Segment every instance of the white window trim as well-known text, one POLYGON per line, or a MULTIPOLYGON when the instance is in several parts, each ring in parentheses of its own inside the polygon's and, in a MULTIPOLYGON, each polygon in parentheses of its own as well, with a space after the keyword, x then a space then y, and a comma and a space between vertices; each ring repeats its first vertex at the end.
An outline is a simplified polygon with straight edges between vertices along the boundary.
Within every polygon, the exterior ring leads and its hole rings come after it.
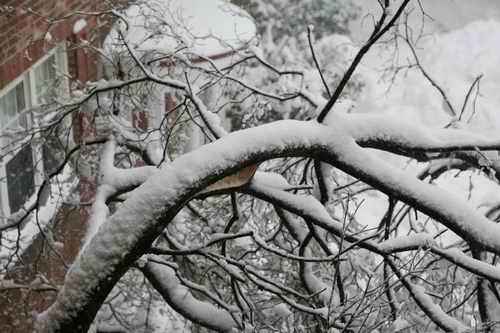
MULTIPOLYGON (((33 116, 33 110, 38 106, 37 101, 35 82, 35 70, 54 54, 56 56, 57 72, 65 76, 63 83, 64 90, 69 93, 69 82, 66 75, 68 72, 68 62, 65 42, 61 43, 52 49, 34 63, 30 68, 25 71, 18 77, 6 85, 0 92, 0 98, 4 96, 14 89, 20 82, 24 82, 25 110, 23 113, 27 113, 28 122, 28 126, 34 126, 36 121, 33 116)), ((12 213, 10 207, 8 191, 6 165, 18 153, 20 149, 32 137, 28 137, 16 143, 20 148, 9 153, 0 160, 0 209, 3 216, 8 216, 12 213)), ((35 187, 34 196, 35 196, 44 179, 43 160, 41 145, 32 143, 32 149, 34 165, 34 181, 35 187)), ((0 129, 0 145, 5 148, 8 143, 8 138, 2 135, 5 128, 8 128, 9 124, 0 129)), ((31 202, 33 197, 26 199, 26 202, 31 202)), ((32 142, 37 142, 36 137, 32 142)))
MULTIPOLYGON (((26 100, 26 96, 30 96, 30 92, 29 81, 25 74, 28 72, 24 72, 24 73, 11 82, 5 87, 0 91, 0 98, 4 97, 5 96, 13 90, 17 88, 16 87, 19 83, 23 82, 23 85, 25 97, 25 102, 27 102, 26 100)), ((0 129, 0 133, 2 133, 4 128, 8 128, 15 119, 16 121, 18 117, 14 117, 16 118, 11 119, 9 123, 4 126, 3 125, 0 129)), ((27 104, 26 103, 24 112, 23 113, 28 111, 29 110, 31 106, 27 104)), ((0 141, 3 141, 3 137, 2 140, 0 141)))

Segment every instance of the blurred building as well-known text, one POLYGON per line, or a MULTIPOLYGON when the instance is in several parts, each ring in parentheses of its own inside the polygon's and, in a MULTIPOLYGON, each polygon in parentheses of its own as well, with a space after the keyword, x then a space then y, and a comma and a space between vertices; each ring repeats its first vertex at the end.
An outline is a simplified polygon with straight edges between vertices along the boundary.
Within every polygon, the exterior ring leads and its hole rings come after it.
MULTIPOLYGON (((100 118, 92 105, 80 105, 68 113, 68 117, 58 120, 66 126, 57 126, 47 130, 39 125, 49 116, 49 112, 65 105, 63 97, 77 96, 78 90, 85 88, 87 82, 97 81, 105 75, 102 57, 98 54, 103 47, 118 56, 118 63, 126 64, 127 55, 116 34, 120 26, 120 21, 112 22, 109 15, 102 15, 104 2, 95 0, 5 0, 0 2, 0 333, 31 332, 34 316, 48 307, 53 301, 64 281, 65 273, 78 253, 86 233, 88 216, 96 192, 97 180, 98 149, 85 143, 102 140, 104 136, 96 122, 100 118), (79 158, 76 163, 66 163, 65 157, 72 148, 77 146, 79 158), (28 211, 38 212, 9 228, 5 228, 28 211), (57 192, 65 192, 73 199, 63 203, 57 192), (112 27, 110 36, 104 44, 104 38, 112 27), (65 137, 68 142, 59 142, 65 137), (59 128, 68 132, 58 132, 59 128)), ((153 0, 138 2, 123 10, 124 17, 134 23, 127 36, 142 56, 152 57, 170 53, 180 46, 194 64, 205 65, 213 61, 220 66, 227 66, 238 59, 238 54, 255 35, 255 28, 252 21, 236 7, 220 0, 153 0), (177 38, 168 37, 148 38, 146 27, 168 21, 167 13, 177 13, 183 17, 171 17, 171 22, 186 21, 186 26, 178 26, 177 38), (179 40, 187 41, 188 45, 178 45, 179 40), (166 5, 179 7, 173 11, 166 5)), ((162 89, 158 93, 163 104, 152 114, 130 111, 131 122, 135 128, 147 128, 149 123, 174 108, 174 95, 162 89)), ((173 75, 178 64, 167 61, 158 61, 165 75, 173 75)), ((115 79, 117 73, 107 72, 109 79, 115 79)), ((124 4, 129 1, 116 0, 109 2, 124 4)), ((209 103, 211 96, 203 96, 209 103)))
POLYGON ((1 228, 12 221, 7 217, 21 214, 34 205, 44 206, 53 194, 36 195, 44 181, 62 163, 57 141, 52 133, 33 130, 46 114, 42 105, 57 106, 57 96, 70 95, 70 87, 80 87, 87 81, 96 79, 100 74, 98 57, 86 45, 99 45, 103 31, 100 26, 105 26, 98 15, 78 15, 79 12, 97 12, 102 2, 94 0, 8 0, 0 2, 0 211, 2 218, 0 224, 0 332, 30 332, 33 315, 49 306, 63 281, 66 270, 78 252, 85 227, 75 206, 59 204, 52 210, 50 216, 41 212, 38 222, 43 219, 53 227, 50 231, 39 232, 44 226, 33 227, 33 218, 26 219, 22 224, 7 230, 1 228))

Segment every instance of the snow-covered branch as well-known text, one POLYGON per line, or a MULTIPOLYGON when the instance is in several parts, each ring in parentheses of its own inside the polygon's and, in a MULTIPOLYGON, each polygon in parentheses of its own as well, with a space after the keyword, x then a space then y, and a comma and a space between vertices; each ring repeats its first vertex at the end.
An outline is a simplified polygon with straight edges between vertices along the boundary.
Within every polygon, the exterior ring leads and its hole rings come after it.
POLYGON ((176 311, 193 322, 214 330, 222 332, 230 332, 240 327, 231 314, 224 310, 213 305, 213 304, 196 299, 192 294, 187 287, 183 286, 177 276, 174 269, 169 266, 160 264, 159 262, 149 260, 140 269, 152 285, 161 295, 166 302, 176 311))
MULTIPOLYGON (((482 245, 487 249, 500 254, 500 227, 479 214, 463 200, 439 188, 408 177, 405 173, 390 166, 355 144, 352 138, 336 126, 324 126, 313 122, 282 121, 236 132, 179 158, 167 166, 130 194, 130 198, 104 223, 67 275, 65 286, 60 293, 56 302, 38 319, 39 331, 58 331, 71 327, 77 331, 84 331, 88 324, 87 318, 92 318, 109 291, 131 263, 140 256, 187 201, 206 186, 246 166, 273 158, 287 156, 306 156, 315 157, 329 163, 367 183, 419 209, 443 224, 465 239, 482 245)), ((325 215, 319 226, 342 232, 341 225, 325 215)), ((312 202, 295 207, 295 212, 300 213, 316 203, 312 202)))
POLYGON ((460 150, 473 150, 477 149, 486 150, 500 150, 500 139, 496 133, 483 134, 485 133, 478 134, 465 130, 450 128, 441 129, 437 128, 431 128, 417 121, 413 121, 396 118, 395 115, 367 114, 349 114, 337 116, 333 115, 326 119, 326 123, 338 124, 341 123, 345 129, 356 141, 360 145, 364 147, 374 148, 410 156, 420 156, 424 153, 449 152, 460 150))

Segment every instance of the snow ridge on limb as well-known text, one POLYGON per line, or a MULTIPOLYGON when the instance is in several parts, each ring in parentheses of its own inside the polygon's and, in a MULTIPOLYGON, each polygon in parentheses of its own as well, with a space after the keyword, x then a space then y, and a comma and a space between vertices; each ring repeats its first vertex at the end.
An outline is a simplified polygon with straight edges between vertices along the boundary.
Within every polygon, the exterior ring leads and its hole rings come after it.
POLYGON ((421 248, 425 248, 432 244, 433 239, 431 235, 426 233, 419 233, 406 236, 400 236, 390 239, 384 241, 378 244, 378 247, 382 252, 389 253, 401 252, 421 248))
POLYGON ((150 166, 135 167, 130 169, 122 169, 114 166, 114 157, 116 149, 116 141, 114 137, 110 137, 107 142, 102 153, 101 164, 101 168, 102 182, 111 186, 117 190, 115 191, 121 191, 139 186, 147 180, 152 175, 157 172, 157 168, 150 166))
POLYGON ((345 129, 356 141, 360 146, 378 149, 400 154, 402 153, 409 154, 428 152, 448 152, 456 150, 473 150, 477 148, 487 150, 500 150, 500 140, 495 132, 490 135, 474 133, 468 130, 456 129, 429 128, 423 124, 413 120, 403 120, 390 114, 361 114, 331 115, 324 124, 329 124, 342 123, 345 129))
MULTIPOLYGON (((301 196, 278 189, 274 188, 270 182, 265 178, 263 173, 257 173, 254 179, 246 191, 255 196, 271 203, 282 209, 289 211, 302 217, 307 219, 313 223, 338 236, 343 237, 348 242, 383 256, 395 253, 420 249, 429 250, 438 255, 472 273, 497 281, 500 279, 500 268, 479 260, 470 257, 458 249, 444 249, 440 248, 436 245, 432 236, 427 233, 420 233, 400 236, 377 243, 369 239, 362 239, 346 230, 343 229, 342 224, 331 217, 323 206, 316 199, 311 196, 301 196)), ((287 222, 292 226, 291 231, 295 238, 301 241, 306 237, 307 229, 296 222, 291 224, 293 217, 288 214, 282 215, 278 212, 279 215, 286 217, 287 222)))
POLYGON ((114 159, 116 148, 116 141, 112 135, 106 142, 101 153, 100 170, 100 183, 97 190, 88 224, 88 229, 85 238, 85 247, 90 240, 97 232, 101 224, 105 221, 109 214, 109 210, 106 203, 108 199, 120 192, 134 188, 142 184, 153 174, 158 171, 155 167, 147 166, 128 169, 121 169, 114 166, 114 159))
MULTIPOLYGON (((457 320, 447 314, 436 304, 432 300, 425 292, 424 288, 410 282, 407 277, 402 275, 398 270, 396 273, 397 267, 392 260, 386 256, 390 253, 428 247, 432 245, 432 238, 427 234, 420 234, 409 236, 398 237, 378 244, 368 240, 362 241, 356 241, 355 236, 344 234, 345 239, 352 242, 356 242, 362 247, 379 254, 388 259, 391 266, 399 278, 403 283, 419 306, 429 317, 435 323, 447 332, 466 332, 469 328, 457 320)), ((295 213, 316 223, 321 224, 334 234, 341 235, 342 231, 341 226, 330 217, 323 206, 306 204, 304 203, 309 203, 306 197, 299 196, 279 190, 269 188, 260 181, 260 183, 257 175, 249 190, 255 195, 286 209, 291 209, 295 213), (298 202, 305 198, 303 205, 298 202), (295 210, 294 207, 300 207, 295 210)), ((308 271, 303 272, 306 285, 313 291, 319 291, 323 290, 327 291, 319 294, 321 300, 325 302, 325 296, 331 292, 313 273, 308 271)), ((300 225, 290 224, 294 217, 290 217, 285 220, 287 227, 291 229, 292 234, 299 240, 305 238, 306 230, 300 228, 300 225)), ((461 261, 467 261, 462 255, 461 261)), ((490 265, 490 270, 495 269, 490 265)), ((470 262, 468 267, 473 266, 470 262)))
POLYGON ((493 281, 500 282, 500 268, 483 261, 470 257, 458 249, 454 248, 450 249, 439 249, 434 247, 430 250, 435 253, 445 258, 449 261, 463 268, 480 276, 486 277, 493 281))
MULTIPOLYGON (((300 196, 269 187, 264 180, 260 180, 257 174, 249 188, 249 192, 254 195, 292 212, 328 230, 334 234, 344 237, 348 241, 356 243, 361 247, 383 256, 388 260, 390 265, 418 305, 436 325, 448 332, 466 332, 469 328, 443 311, 425 292, 423 288, 410 282, 407 278, 401 274, 388 254, 396 252, 422 248, 432 247, 432 238, 427 234, 418 234, 410 236, 404 236, 378 243, 368 240, 361 240, 349 233, 345 234, 340 223, 332 219, 324 207, 317 200, 310 196, 300 196)), ((310 265, 301 269, 304 282, 311 292, 318 292, 319 299, 324 303, 328 301, 331 289, 315 276, 310 265)), ((297 240, 303 240, 307 231, 294 221, 293 216, 287 216, 284 220, 285 224, 297 240)), ((478 272, 473 263, 461 256, 460 261, 465 263, 461 267, 478 272)), ((481 273, 491 273, 484 267, 481 273)), ((489 266, 489 271, 494 270, 491 265, 483 264, 489 266)))
MULTIPOLYGON (((204 196, 226 191, 229 189, 235 189, 248 184, 251 180, 258 168, 258 164, 253 164, 239 171, 220 180, 215 183, 210 185, 199 193, 200 196, 204 196)), ((199 97, 191 93, 189 96, 198 111, 204 123, 214 136, 214 137, 218 139, 227 135, 228 133, 222 125, 222 121, 219 115, 210 111, 199 97)))
MULTIPOLYGON (((300 273, 307 290, 312 294, 316 295, 324 306, 329 306, 333 291, 330 285, 325 283, 314 274, 312 263, 303 261, 300 261, 301 267, 300 273)), ((307 228, 299 222, 296 217, 286 211, 282 210, 278 207, 277 212, 286 227, 298 242, 302 244, 306 239, 308 232, 307 228)), ((304 255, 311 255, 311 250, 307 246, 304 251, 304 255)))
POLYGON ((183 206, 201 190, 220 179, 250 165, 273 158, 288 156, 305 156, 319 159, 329 163, 367 183, 417 208, 447 226, 459 235, 496 253, 500 253, 500 227, 478 213, 462 199, 431 185, 410 178, 403 172, 383 162, 357 145, 351 137, 344 132, 340 126, 324 126, 317 123, 286 120, 231 133, 223 138, 189 153, 167 165, 142 185, 130 193, 130 197, 101 227, 67 275, 65 283, 55 303, 37 319, 38 332, 85 332, 110 290, 132 263, 139 258, 183 206))
POLYGON ((410 281, 407 276, 403 276, 395 264, 389 257, 387 261, 393 271, 409 292, 418 305, 427 316, 442 329, 447 332, 459 333, 470 331, 470 328, 454 318, 450 316, 438 305, 434 303, 429 295, 425 291, 424 287, 415 284, 410 281))
POLYGON ((216 307, 210 303, 201 301, 195 298, 191 293, 187 287, 183 286, 177 277, 174 269, 166 265, 162 265, 154 261, 148 260, 146 264, 139 268, 149 281, 161 295, 166 302, 176 311, 191 321, 208 328, 220 332, 231 332, 239 327, 231 315, 226 311, 216 307))
POLYGON ((114 285, 133 262, 139 258, 183 206, 202 189, 222 178, 246 166, 271 158, 317 152, 320 145, 326 147, 350 139, 339 135, 332 135, 331 129, 312 123, 306 123, 295 121, 285 121, 234 133, 211 144, 206 145, 179 158, 165 167, 141 186, 130 193, 129 199, 104 223, 67 274, 65 283, 55 303, 44 313, 37 318, 37 332, 85 332, 92 321, 97 311, 114 285), (317 129, 321 129, 322 135, 318 136, 317 129))

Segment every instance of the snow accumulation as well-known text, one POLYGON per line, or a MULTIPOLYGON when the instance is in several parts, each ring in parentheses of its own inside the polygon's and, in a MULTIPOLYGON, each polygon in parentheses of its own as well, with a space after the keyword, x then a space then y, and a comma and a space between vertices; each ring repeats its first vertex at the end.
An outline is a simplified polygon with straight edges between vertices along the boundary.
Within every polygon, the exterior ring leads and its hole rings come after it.
MULTIPOLYGON (((464 123, 471 117, 470 126, 476 129, 498 129, 500 125, 500 114, 497 109, 500 102, 500 96, 497 92, 500 79, 500 70, 497 66, 500 41, 500 21, 475 21, 460 29, 442 34, 435 34, 421 40, 416 51, 424 68, 445 91, 455 109, 460 110, 467 90, 478 75, 484 74, 480 86, 481 93, 477 102, 475 113, 472 117, 473 106, 470 102, 464 113, 464 123)), ((415 69, 400 75, 392 83, 389 77, 380 81, 381 70, 388 65, 387 61, 393 56, 393 50, 380 47, 370 53, 361 69, 362 79, 367 85, 362 94, 359 109, 375 112, 393 113, 401 118, 418 116, 423 123, 440 128, 450 122, 450 115, 444 110, 442 98, 433 86, 415 69)), ((399 44, 399 64, 404 65, 413 60, 410 51, 399 44)))
POLYGON ((459 321, 447 314, 440 306, 433 302, 431 298, 426 292, 423 286, 414 284, 410 282, 407 282, 409 286, 414 298, 428 310, 427 315, 435 321, 440 323, 441 328, 445 328, 446 331, 455 332, 463 332, 470 331, 469 328, 459 321))
POLYGON ((116 147, 115 137, 111 137, 106 143, 102 151, 100 165, 101 182, 99 185, 92 208, 92 212, 88 224, 87 233, 86 231, 84 246, 86 246, 90 240, 97 232, 99 228, 108 216, 109 210, 106 204, 106 200, 113 195, 121 190, 138 186, 148 179, 157 169, 151 166, 138 167, 131 169, 122 169, 114 166, 114 159, 116 147))
POLYGON ((151 278, 156 287, 172 308, 186 317, 197 323, 202 323, 207 326, 221 332, 231 332, 233 328, 237 326, 236 322, 228 312, 214 306, 210 303, 201 301, 195 298, 191 293, 188 287, 183 285, 172 268, 153 262, 149 262, 143 269, 144 274, 151 278))
MULTIPOLYGON (((68 276, 68 281, 78 286, 74 294, 64 289, 53 312, 57 314, 58 308, 80 311, 76 303, 85 300, 86 295, 92 293, 103 277, 112 279, 114 269, 126 262, 122 255, 129 252, 146 239, 145 230, 159 230, 163 225, 156 218, 168 209, 174 211, 180 203, 175 201, 178 197, 187 198, 199 183, 218 171, 234 167, 241 161, 257 155, 272 157, 287 149, 305 150, 314 145, 321 145, 330 150, 340 166, 352 165, 360 178, 372 183, 379 182, 399 198, 416 198, 417 207, 426 209, 432 215, 447 221, 447 225, 499 252, 500 229, 475 210, 478 201, 469 206, 462 198, 434 186, 418 182, 369 151, 361 149, 341 133, 347 128, 324 127, 312 122, 306 123, 289 120, 235 133, 180 158, 163 168, 158 179, 151 179, 132 193, 128 206, 123 206, 104 224, 85 250, 86 256, 95 262, 95 267, 87 268, 83 259, 77 262, 68 276)), ((119 27, 132 47, 143 51, 160 50, 169 53, 182 46, 187 46, 191 52, 207 56, 243 46, 255 35, 255 26, 245 13, 222 0, 152 0, 135 2, 122 16, 124 20, 119 27)), ((497 48, 500 43, 500 22, 473 22, 461 30, 435 36, 425 42, 425 52, 419 53, 423 65, 444 87, 455 107, 460 110, 464 94, 477 75, 484 74, 476 112, 469 107, 464 111, 465 120, 471 119, 470 128, 496 130, 500 127, 500 115, 494 106, 500 104, 500 96, 497 92, 500 79, 497 48)), ((440 129, 452 120, 435 89, 415 70, 397 78, 394 86, 389 82, 379 82, 380 66, 391 50, 379 49, 365 62, 360 74, 367 86, 353 112, 387 113, 395 119, 406 119, 406 126, 416 125, 415 120, 440 129)), ((252 186, 261 186, 277 200, 295 206, 298 212, 315 217, 325 226, 342 231, 342 226, 312 197, 305 196, 299 197, 283 191, 289 184, 279 176, 257 172, 252 186)), ((464 325, 447 316, 433 301, 419 285, 409 285, 418 301, 434 311, 434 316, 446 326, 456 331, 463 331, 464 325)), ((432 239, 427 235, 410 235, 380 243, 380 248, 387 251, 421 244, 429 245, 432 239)), ((478 271, 486 271, 493 277, 500 273, 488 266, 481 266, 453 249, 446 256, 465 266, 477 266, 478 271)), ((123 186, 127 176, 110 167, 107 171, 114 184, 123 186)), ((307 283, 316 290, 326 290, 312 272, 306 270, 307 283)), ((118 42, 118 30, 114 30, 106 41, 108 47, 118 42)), ((180 288, 175 296, 182 300, 191 296, 180 288)), ((218 120, 202 108, 209 122, 218 125, 218 120)), ((366 215, 367 223, 372 225, 381 219, 366 215)), ((198 305, 207 317, 213 317, 213 313, 198 305)), ((401 59, 406 60, 408 54, 401 50, 401 59)), ((345 112, 351 112, 351 105, 346 102, 345 112)), ((108 215, 104 209, 96 208, 104 216, 108 215)), ((300 234, 300 227, 296 226, 295 233, 300 234)), ((223 136, 224 129, 220 127, 218 131, 223 136)), ((376 215, 382 215, 385 209, 381 209, 376 215)), ((374 126, 363 129, 368 133, 374 126)), ((347 129, 354 132, 355 125, 347 129)))
POLYGON ((256 28, 254 22, 246 12, 224 0, 141 0, 134 3, 123 13, 118 14, 121 18, 120 22, 105 40, 105 48, 112 50, 118 45, 122 44, 119 38, 119 30, 123 34, 126 41, 135 49, 139 51, 152 51, 170 53, 185 46, 189 52, 202 56, 215 56, 234 49, 240 49, 253 39, 256 34, 256 28))
POLYGON ((77 34, 82 31, 82 30, 86 28, 87 24, 87 22, 85 19, 81 18, 74 23, 73 28, 73 34, 77 34))
POLYGON ((400 236, 383 242, 378 245, 380 250, 388 253, 390 252, 403 251, 414 248, 422 247, 426 245, 430 245, 432 242, 432 237, 428 234, 423 233, 421 234, 415 234, 407 236, 400 236))
MULTIPOLYGON (((500 113, 497 108, 500 103, 499 85, 500 79, 500 69, 498 65, 500 41, 500 22, 492 20, 470 22, 461 28, 442 33, 434 33, 422 39, 416 49, 421 63, 425 69, 431 76, 445 91, 454 108, 460 112, 467 91, 477 76, 483 74, 480 84, 480 91, 475 106, 471 99, 466 107, 461 121, 458 127, 482 134, 498 132, 500 128, 500 113)), ((439 129, 455 120, 445 108, 442 98, 436 90, 416 68, 402 72, 394 80, 389 76, 381 78, 383 71, 394 59, 394 50, 385 45, 371 50, 358 70, 359 78, 365 85, 354 107, 345 110, 336 110, 335 114, 348 112, 357 113, 372 113, 374 120, 378 117, 392 120, 389 124, 395 125, 418 124, 432 128, 439 129)), ((467 171, 457 178, 455 173, 446 173, 435 182, 440 186, 444 187, 470 201, 476 207, 481 206, 483 210, 499 201, 500 191, 497 184, 476 172, 467 171)), ((358 220, 363 224, 375 226, 386 211, 387 203, 386 195, 378 195, 370 191, 362 195, 360 199, 365 199, 357 214, 358 220)), ((407 172, 417 174, 423 166, 421 163, 408 163, 407 159, 397 158, 384 155, 393 164, 405 168, 407 172)), ((403 44, 399 44, 398 56, 396 65, 404 65, 414 61, 411 53, 403 44)), ((493 161, 498 161, 498 155, 491 157, 487 156, 493 161)), ((366 132, 374 129, 365 127, 366 132)), ((415 125, 412 134, 417 131, 415 125)))
MULTIPOLYGON (((100 296, 118 278, 116 272, 135 258, 125 255, 140 249, 141 244, 146 244, 154 239, 167 221, 175 215, 182 204, 217 175, 222 178, 225 171, 235 170, 245 165, 280 156, 285 152, 289 154, 321 151, 324 157, 336 163, 341 168, 369 184, 375 184, 407 201, 411 198, 417 207, 439 219, 463 236, 483 244, 496 253, 500 253, 500 227, 479 214, 463 200, 436 187, 419 182, 356 145, 350 136, 341 129, 342 124, 325 126, 313 121, 309 122, 284 120, 245 130, 237 131, 178 158, 161 169, 158 177, 152 177, 131 193, 127 205, 123 205, 105 222, 66 276, 66 285, 72 287, 61 291, 56 302, 37 320, 42 327, 63 322, 66 314, 82 315, 89 310, 88 298, 100 296), (104 280, 108 284, 101 287, 104 280)), ((342 230, 342 225, 333 221, 329 214, 317 210, 325 207, 319 204, 317 208, 311 198, 304 196, 300 200, 284 195, 289 193, 271 188, 268 192, 271 196, 274 191, 284 192, 275 198, 284 203, 291 202, 298 212, 316 217, 323 227, 342 230)))
MULTIPOLYGON (((0 251, 0 266, 2 270, 6 270, 17 263, 24 252, 29 247, 40 232, 41 228, 43 231, 53 220, 64 200, 68 198, 77 184, 77 180, 74 176, 74 172, 70 166, 66 166, 62 173, 53 180, 48 191, 50 196, 45 205, 41 205, 39 209, 34 211, 26 220, 23 227, 18 235, 18 230, 15 228, 1 233, 2 237, 0 251)), ((36 203, 36 194, 27 202, 26 207, 31 206, 36 203)), ((57 251, 61 244, 53 243, 52 245, 57 251)), ((51 241, 50 235, 46 235, 51 241)))

